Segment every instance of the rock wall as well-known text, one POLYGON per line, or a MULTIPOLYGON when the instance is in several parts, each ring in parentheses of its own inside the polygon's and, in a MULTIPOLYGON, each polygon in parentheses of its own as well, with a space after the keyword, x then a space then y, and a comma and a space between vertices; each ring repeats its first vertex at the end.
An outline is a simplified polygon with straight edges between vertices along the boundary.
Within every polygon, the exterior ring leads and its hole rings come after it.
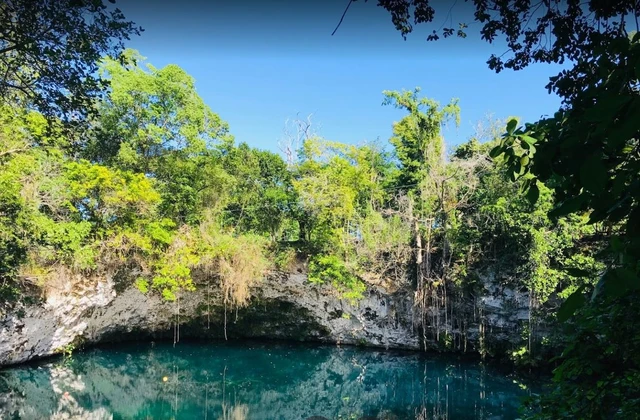
POLYGON ((252 337, 359 344, 391 348, 418 349, 420 344, 411 324, 412 294, 400 292, 390 295, 374 288, 369 289, 356 307, 339 299, 330 285, 311 285, 304 274, 270 275, 254 289, 250 306, 237 310, 224 310, 219 288, 200 284, 196 292, 184 293, 176 302, 167 302, 157 295, 143 294, 133 286, 118 293, 109 279, 49 296, 45 302, 5 307, 0 315, 0 365, 14 364, 50 355, 83 345, 129 339, 178 339, 188 337, 225 338, 225 313, 227 338, 252 337))
MULTIPOLYGON (((184 293, 176 302, 167 302, 155 294, 143 294, 133 286, 117 292, 112 280, 104 279, 92 284, 79 285, 52 294, 43 302, 0 308, 0 365, 15 364, 95 343, 133 339, 225 338, 256 338, 301 340, 363 345, 388 348, 419 349, 425 345, 425 339, 414 325, 413 291, 408 288, 391 294, 371 286, 356 306, 338 298, 331 285, 310 285, 305 274, 280 274, 270 275, 253 290, 250 306, 237 310, 225 310, 219 288, 214 285, 200 284, 195 292, 184 293)), ((520 323, 527 317, 526 298, 511 291, 487 287, 487 295, 476 299, 479 315, 470 319, 463 332, 451 322, 437 327, 451 334, 464 334, 465 351, 476 351, 491 344, 491 340, 507 345, 518 340, 520 323)))

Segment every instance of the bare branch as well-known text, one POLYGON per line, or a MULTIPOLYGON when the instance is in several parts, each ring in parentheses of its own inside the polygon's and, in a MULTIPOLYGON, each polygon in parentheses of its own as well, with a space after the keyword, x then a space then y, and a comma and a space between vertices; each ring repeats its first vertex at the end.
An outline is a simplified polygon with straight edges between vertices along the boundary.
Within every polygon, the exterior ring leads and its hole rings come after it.
POLYGON ((354 0, 349 0, 349 2, 346 7, 342 15, 338 24, 334 30, 331 35, 333 36, 341 25, 345 16, 348 11, 351 4, 354 0))
POLYGON ((26 147, 20 147, 22 148, 17 148, 11 149, 1 152, 0 153, 0 158, 16 153, 22 152, 27 150, 30 148, 26 147))

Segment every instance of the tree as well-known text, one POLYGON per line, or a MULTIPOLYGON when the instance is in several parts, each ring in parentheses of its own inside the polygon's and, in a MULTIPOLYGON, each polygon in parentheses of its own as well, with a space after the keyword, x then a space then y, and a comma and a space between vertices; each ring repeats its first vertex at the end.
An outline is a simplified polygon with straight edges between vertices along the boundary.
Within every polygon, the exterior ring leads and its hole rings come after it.
MULTIPOLYGON (((640 246, 637 241, 640 234, 640 188, 637 178, 640 168, 639 144, 640 132, 640 92, 637 88, 640 76, 636 68, 640 60, 640 35, 636 34, 632 39, 622 37, 593 49, 594 58, 600 64, 599 72, 583 82, 582 91, 567 101, 567 107, 551 117, 517 129, 517 122, 510 120, 504 139, 492 152, 493 157, 503 155, 513 177, 525 179, 531 201, 535 202, 538 197, 538 182, 550 182, 553 186, 558 204, 550 214, 555 217, 578 212, 590 212, 590 224, 604 224, 611 245, 607 271, 602 278, 601 287, 596 291, 605 291, 614 296, 640 289, 640 246)), ((569 300, 565 308, 568 315, 581 306, 580 291, 574 299, 569 300)))
POLYGON ((100 0, 5 0, 0 5, 0 71, 3 76, 0 80, 0 97, 5 101, 19 99, 24 100, 48 116, 82 119, 91 109, 93 101, 102 94, 106 86, 104 81, 96 73, 98 61, 105 55, 117 60, 124 47, 122 42, 129 39, 131 35, 138 35, 142 30, 126 19, 119 9, 107 6, 100 0))
POLYGON ((229 140, 227 124, 207 106, 197 92, 193 78, 177 65, 168 65, 159 70, 150 64, 135 50, 127 49, 123 55, 131 64, 123 64, 117 60, 106 57, 99 67, 101 77, 110 82, 109 95, 97 105, 99 116, 96 122, 97 128, 95 138, 88 146, 89 157, 93 160, 122 166, 148 173, 153 173, 158 159, 171 151, 179 151, 187 157, 201 154, 219 142, 229 140))
POLYGON ((417 191, 423 188, 419 184, 426 179, 430 172, 436 170, 443 165, 445 157, 444 140, 441 135, 441 127, 452 119, 459 125, 459 107, 456 99, 452 100, 449 104, 441 108, 437 102, 431 99, 417 96, 421 90, 418 86, 412 91, 383 91, 384 98, 383 105, 392 105, 397 108, 406 110, 409 114, 393 126, 393 137, 389 140, 395 148, 395 152, 402 166, 400 178, 401 188, 407 191, 417 191))
POLYGON ((466 38, 471 27, 479 27, 479 34, 482 39, 491 43, 502 37, 507 44, 507 51, 500 55, 491 55, 487 62, 490 68, 498 72, 504 69, 520 70, 533 63, 563 63, 567 60, 575 64, 573 68, 562 72, 551 80, 547 88, 554 91, 564 98, 570 98, 581 91, 583 79, 596 72, 597 64, 592 60, 594 47, 605 45, 611 41, 629 35, 633 29, 639 30, 640 5, 637 0, 588 1, 566 0, 533 1, 529 0, 474 0, 471 7, 475 22, 459 22, 456 28, 444 25, 452 21, 454 4, 441 12, 436 10, 435 2, 428 0, 379 0, 377 5, 390 13, 393 24, 405 39, 414 29, 414 25, 431 24, 443 13, 443 23, 427 37, 428 42, 455 36, 466 38))
MULTIPOLYGON (((588 213, 592 224, 603 226, 601 239, 609 240, 609 248, 599 256, 606 267, 597 286, 582 285, 565 301, 558 314, 560 319, 567 319, 577 311, 581 314, 567 329, 569 339, 554 379, 555 387, 549 395, 538 400, 543 418, 627 418, 637 413, 639 368, 636 313, 633 302, 640 292, 640 186, 636 175, 640 172, 640 97, 639 92, 640 35, 629 30, 628 25, 639 30, 640 4, 636 1, 550 1, 543 2, 495 0, 490 2, 474 1, 476 22, 482 23, 481 36, 490 43, 500 35, 505 37, 511 55, 504 59, 493 55, 488 62, 490 68, 500 72, 504 67, 518 70, 534 62, 559 63, 569 60, 573 66, 550 79, 548 87, 563 98, 563 107, 552 117, 518 128, 518 120, 509 121, 503 141, 490 152, 495 159, 502 155, 512 181, 521 180, 531 202, 536 203, 541 194, 540 182, 547 182, 554 193, 556 204, 549 215, 554 218, 564 215, 588 213), (608 359, 624 360, 622 365, 608 359)), ((395 26, 404 36, 413 30, 409 21, 413 13, 416 23, 432 22, 435 12, 427 0, 409 1, 382 1, 378 4, 390 11, 395 26)), ((454 28, 444 28, 444 37, 455 34, 454 28)), ((461 24, 457 35, 464 37, 466 25, 461 24)), ((435 31, 428 39, 435 40, 440 37, 435 31)))
POLYGON ((161 208, 164 214, 180 223, 199 221, 203 208, 219 209, 223 207, 222 198, 231 181, 220 165, 221 148, 233 143, 233 137, 228 133, 229 125, 207 106, 197 92, 193 78, 177 65, 169 65, 159 69, 145 62, 143 57, 135 50, 125 50, 124 55, 131 64, 124 65, 119 61, 107 57, 101 63, 99 75, 110 82, 109 94, 96 105, 98 115, 92 120, 93 130, 89 132, 83 155, 91 161, 151 175, 157 178, 164 199, 161 208))
POLYGON ((221 160, 221 164, 224 169, 233 179, 228 186, 229 199, 224 210, 224 216, 225 224, 230 224, 240 231, 251 232, 263 235, 268 235, 273 241, 278 240, 283 226, 290 214, 294 201, 291 172, 287 171, 287 165, 279 155, 267 151, 250 148, 246 143, 242 143, 237 146, 226 148, 221 160))
POLYGON ((297 168, 293 184, 297 192, 308 228, 306 239, 315 243, 319 250, 345 250, 345 244, 355 233, 358 218, 362 217, 369 211, 378 207, 384 198, 381 181, 387 169, 383 154, 372 145, 357 146, 328 141, 317 138, 311 138, 304 141, 301 153, 301 161, 297 168))

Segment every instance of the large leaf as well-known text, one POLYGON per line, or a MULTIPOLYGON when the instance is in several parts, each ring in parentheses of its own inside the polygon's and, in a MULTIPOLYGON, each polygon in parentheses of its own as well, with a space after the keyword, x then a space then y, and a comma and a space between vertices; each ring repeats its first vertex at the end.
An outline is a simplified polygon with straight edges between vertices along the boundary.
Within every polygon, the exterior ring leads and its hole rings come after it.
POLYGON ((588 271, 576 268, 566 268, 565 271, 570 275, 576 277, 585 277, 591 275, 588 271))
POLYGON ((602 194, 604 192, 608 179, 607 172, 600 154, 597 153, 592 155, 584 161, 580 168, 580 180, 583 187, 588 191, 596 195, 602 194))
POLYGON ((638 280, 634 273, 628 270, 621 268, 617 268, 606 273, 604 279, 604 291, 610 296, 614 298, 618 298, 623 296, 631 290, 637 289, 638 280))
POLYGON ((509 135, 512 135, 514 132, 517 126, 517 122, 518 123, 516 119, 511 119, 507 124, 506 129, 509 135))
POLYGON ((495 159, 497 157, 503 153, 503 147, 500 145, 498 145, 491 150, 489 154, 490 157, 495 159))
POLYGON ((537 141, 537 139, 527 135, 520 135, 519 137, 525 142, 529 145, 534 145, 537 141))
POLYGON ((560 322, 564 322, 568 320, 577 310, 584 306, 585 300, 583 293, 585 286, 583 285, 570 295, 561 306, 558 312, 557 317, 560 322))
POLYGON ((636 111, 636 115, 632 115, 626 118, 619 123, 612 127, 608 127, 607 135, 609 144, 612 148, 614 150, 618 149, 636 135, 639 129, 638 116, 636 111))
POLYGON ((549 212, 548 216, 551 218, 555 218, 567 215, 575 212, 581 209, 583 202, 584 204, 585 198, 583 195, 578 195, 580 196, 573 197, 566 200, 549 212))
POLYGON ((640 280, 636 274, 632 271, 626 268, 617 268, 614 272, 616 277, 619 278, 622 283, 630 290, 636 290, 640 288, 640 280))
POLYGON ((535 204, 538 200, 539 196, 540 193, 539 188, 536 183, 533 183, 528 189, 526 197, 531 204, 535 204))

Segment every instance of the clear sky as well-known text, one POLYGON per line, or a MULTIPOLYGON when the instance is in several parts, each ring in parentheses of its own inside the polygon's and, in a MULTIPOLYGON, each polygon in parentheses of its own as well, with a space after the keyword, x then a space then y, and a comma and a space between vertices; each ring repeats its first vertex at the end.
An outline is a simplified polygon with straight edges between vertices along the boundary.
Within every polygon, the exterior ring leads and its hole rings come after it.
MULTIPOLYGON (((497 118, 517 116, 529 121, 554 113, 561 102, 544 88, 549 77, 559 72, 560 66, 538 65, 517 72, 506 70, 498 74, 488 69, 486 61, 492 53, 502 54, 506 48, 479 40, 476 34, 479 26, 470 26, 468 39, 449 38, 435 42, 425 41, 426 35, 434 26, 419 29, 404 41, 391 22, 390 15, 373 1, 353 3, 336 35, 331 36, 348 1, 271 0, 259 1, 138 1, 128 2, 120 0, 117 4, 126 16, 143 27, 145 32, 128 43, 158 68, 170 63, 179 65, 195 78, 197 90, 211 108, 228 122, 238 142, 245 141, 251 146, 277 151, 286 119, 313 113, 313 120, 320 135, 330 140, 351 143, 380 139, 385 142, 390 138, 392 123, 404 116, 401 111, 382 105, 382 91, 421 88, 423 94, 444 104, 452 98, 459 98, 461 110, 461 125, 444 131, 448 145, 460 144, 471 136, 477 123, 489 114, 497 118)), ((453 8, 449 19, 447 6, 436 20, 435 28, 448 19, 455 27, 458 21, 470 21, 469 11, 462 6, 453 8)))

